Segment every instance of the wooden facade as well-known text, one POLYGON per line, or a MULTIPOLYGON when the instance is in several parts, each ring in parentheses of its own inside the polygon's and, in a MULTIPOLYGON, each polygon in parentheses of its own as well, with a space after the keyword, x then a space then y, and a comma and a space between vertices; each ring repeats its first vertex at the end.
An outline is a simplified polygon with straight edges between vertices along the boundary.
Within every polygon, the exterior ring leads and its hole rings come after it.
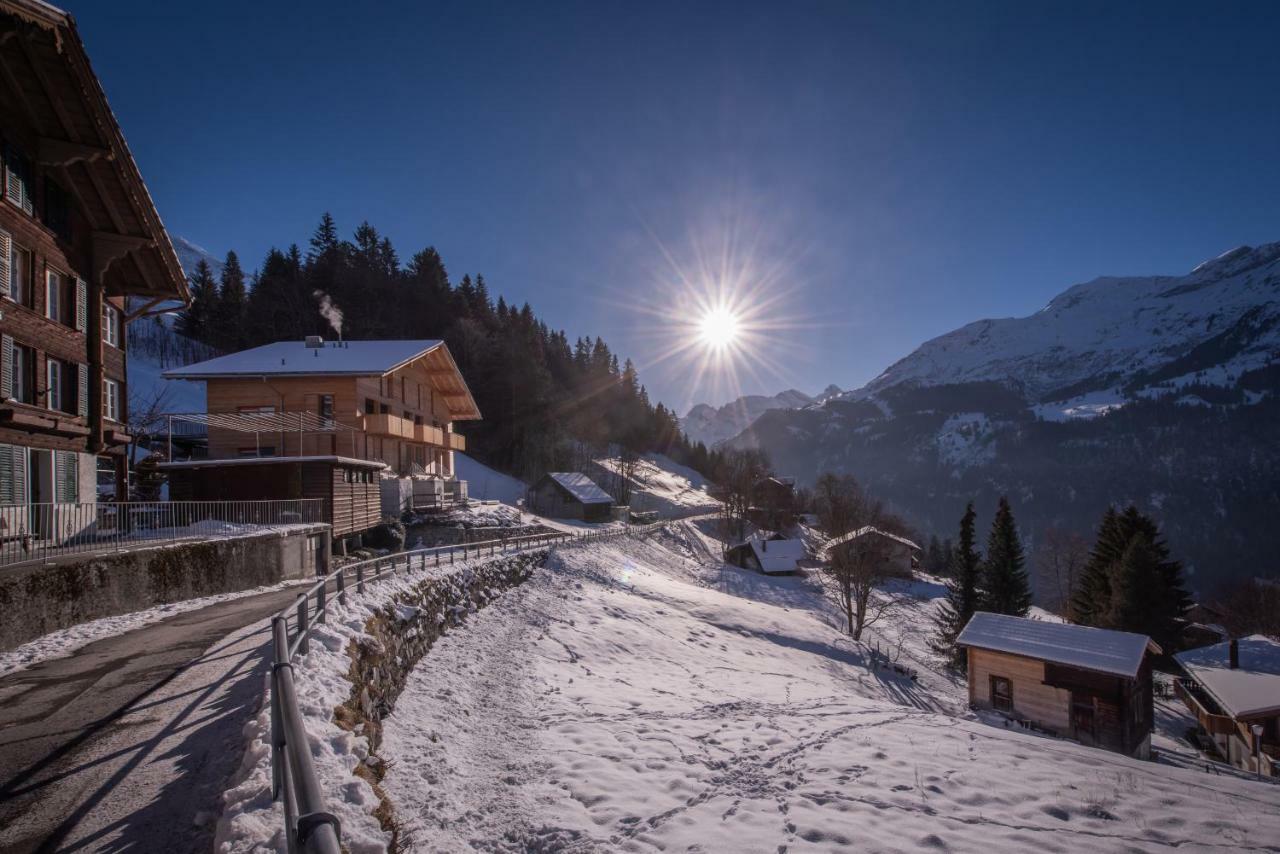
POLYGON ((551 518, 574 519, 592 522, 606 522, 612 518, 612 501, 585 502, 563 486, 552 475, 547 474, 534 483, 527 492, 528 505, 531 511, 551 518))
POLYGON ((128 391, 125 346, 129 296, 144 301, 137 315, 156 302, 188 299, 185 277, 92 69, 70 16, 42 3, 0 0, 0 380, 0 504, 96 500, 96 458, 107 457, 116 473, 116 494, 123 499, 128 391))
POLYGON ((967 666, 970 703, 972 707, 998 711, 1050 733, 1077 740, 1084 744, 1132 755, 1146 756, 1153 720, 1153 695, 1151 681, 1151 656, 1145 656, 1136 676, 1132 678, 1089 670, 1027 656, 969 646, 967 650, 967 666))
POLYGON ((331 523, 334 538, 358 534, 379 524, 381 513, 379 477, 382 464, 336 456, 287 459, 280 458, 170 463, 163 466, 169 477, 170 500, 179 501, 321 499, 325 501, 324 521, 331 523))

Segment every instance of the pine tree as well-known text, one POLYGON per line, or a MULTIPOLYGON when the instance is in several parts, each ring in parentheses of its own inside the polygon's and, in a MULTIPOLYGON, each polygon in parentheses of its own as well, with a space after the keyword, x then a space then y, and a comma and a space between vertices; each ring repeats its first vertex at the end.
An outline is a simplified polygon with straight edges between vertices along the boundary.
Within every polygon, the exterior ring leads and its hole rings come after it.
POLYGON ((307 264, 313 264, 319 261, 331 259, 338 252, 339 242, 336 225, 330 213, 326 211, 322 216, 321 221, 310 240, 310 248, 307 255, 307 264))
POLYGON ((1072 603, 1077 623, 1147 634, 1165 649, 1174 649, 1178 639, 1179 622, 1191 602, 1185 589, 1181 564, 1173 560, 1154 520, 1131 505, 1121 513, 1109 508, 1099 529, 1099 535, 1081 578, 1080 589, 1072 603))
POLYGON ((217 309, 218 303, 218 286, 208 262, 202 258, 197 263, 190 280, 192 301, 180 318, 178 330, 181 334, 198 341, 209 342, 209 324, 217 309))
POLYGON ((976 549, 975 516, 973 502, 969 502, 960 523, 959 542, 952 554, 951 577, 948 582, 946 600, 940 607, 935 621, 936 633, 931 645, 936 652, 947 657, 952 665, 963 670, 966 662, 955 646, 955 640, 978 608, 980 592, 978 587, 982 562, 981 556, 976 549))
POLYGON ((981 609, 995 613, 1025 617, 1031 605, 1031 596, 1023 551, 1008 498, 1001 496, 988 540, 987 553, 982 572, 983 585, 981 609))
POLYGON ((235 251, 228 251, 221 274, 217 306, 213 316, 214 321, 211 335, 212 343, 221 349, 230 351, 239 350, 245 341, 243 326, 246 317, 247 301, 247 292, 244 274, 235 251))

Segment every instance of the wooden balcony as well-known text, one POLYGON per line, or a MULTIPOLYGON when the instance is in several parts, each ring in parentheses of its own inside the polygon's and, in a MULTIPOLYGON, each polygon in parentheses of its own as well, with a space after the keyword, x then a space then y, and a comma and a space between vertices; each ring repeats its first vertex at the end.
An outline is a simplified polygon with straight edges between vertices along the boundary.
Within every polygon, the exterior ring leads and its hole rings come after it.
POLYGON ((440 428, 425 424, 415 425, 415 441, 421 442, 436 446, 443 446, 444 442, 444 431, 440 428))
POLYGON ((362 429, 370 435, 383 436, 415 441, 415 425, 411 420, 389 413, 367 414, 363 416, 362 429))
POLYGON ((1175 679, 1174 684, 1175 693, 1195 716, 1205 731, 1211 735, 1229 735, 1236 731, 1236 722, 1231 717, 1210 711, 1197 695, 1197 686, 1183 679, 1175 679))
POLYGON ((466 446, 465 436, 455 433, 447 433, 448 445, 448 449, 456 451, 461 451, 465 452, 466 446))

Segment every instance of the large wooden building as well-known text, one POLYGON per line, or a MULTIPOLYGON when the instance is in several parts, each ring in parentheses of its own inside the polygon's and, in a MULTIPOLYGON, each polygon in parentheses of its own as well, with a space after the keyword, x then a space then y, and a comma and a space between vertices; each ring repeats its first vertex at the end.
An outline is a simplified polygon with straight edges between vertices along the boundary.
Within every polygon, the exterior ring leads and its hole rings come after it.
POLYGON ((1265 776, 1280 777, 1280 643, 1262 634, 1229 640, 1176 654, 1175 659, 1188 676, 1176 683, 1178 695, 1196 717, 1217 752, 1232 765, 1265 776))
POLYGON ((165 372, 165 378, 205 382, 207 414, 239 416, 239 424, 230 419, 208 419, 208 458, 337 456, 382 462, 394 473, 454 479, 453 453, 466 449, 465 438, 453 430, 457 421, 480 419, 479 410, 445 343, 438 340, 384 341, 326 341, 316 338, 303 341, 277 342, 165 372), (256 415, 269 426, 261 430, 249 430, 256 415))
POLYGON ((970 706, 992 710, 1055 735, 1142 758, 1148 756, 1153 719, 1152 658, 1161 649, 1145 635, 982 612, 974 615, 956 640, 966 651, 970 706))
POLYGON ((184 274, 69 14, 37 0, 0 0, 0 371, 0 540, 55 534, 32 529, 55 515, 31 510, 31 504, 96 502, 98 468, 114 471, 115 496, 125 498, 127 426, 126 326, 160 304, 189 299, 184 274))

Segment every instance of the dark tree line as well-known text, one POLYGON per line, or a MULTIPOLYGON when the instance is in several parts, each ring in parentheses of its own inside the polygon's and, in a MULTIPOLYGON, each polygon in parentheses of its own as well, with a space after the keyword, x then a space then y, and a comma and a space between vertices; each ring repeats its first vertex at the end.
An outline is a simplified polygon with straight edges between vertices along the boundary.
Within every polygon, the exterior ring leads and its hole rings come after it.
POLYGON ((484 420, 460 424, 474 454, 495 467, 529 479, 549 470, 580 467, 583 457, 619 447, 624 455, 659 451, 709 476, 726 466, 722 455, 685 439, 673 410, 651 401, 630 359, 621 360, 600 337, 570 337, 539 319, 528 302, 518 306, 491 295, 484 277, 465 275, 455 285, 437 251, 429 246, 402 263, 393 245, 366 221, 355 230, 352 240, 341 240, 331 215, 324 214, 304 254, 295 243, 283 251, 272 247, 257 271, 247 278, 235 253, 229 252, 219 278, 202 261, 191 274, 193 301, 180 322, 179 332, 224 352, 313 335, 349 339, 442 339, 447 343, 479 405, 484 420))

